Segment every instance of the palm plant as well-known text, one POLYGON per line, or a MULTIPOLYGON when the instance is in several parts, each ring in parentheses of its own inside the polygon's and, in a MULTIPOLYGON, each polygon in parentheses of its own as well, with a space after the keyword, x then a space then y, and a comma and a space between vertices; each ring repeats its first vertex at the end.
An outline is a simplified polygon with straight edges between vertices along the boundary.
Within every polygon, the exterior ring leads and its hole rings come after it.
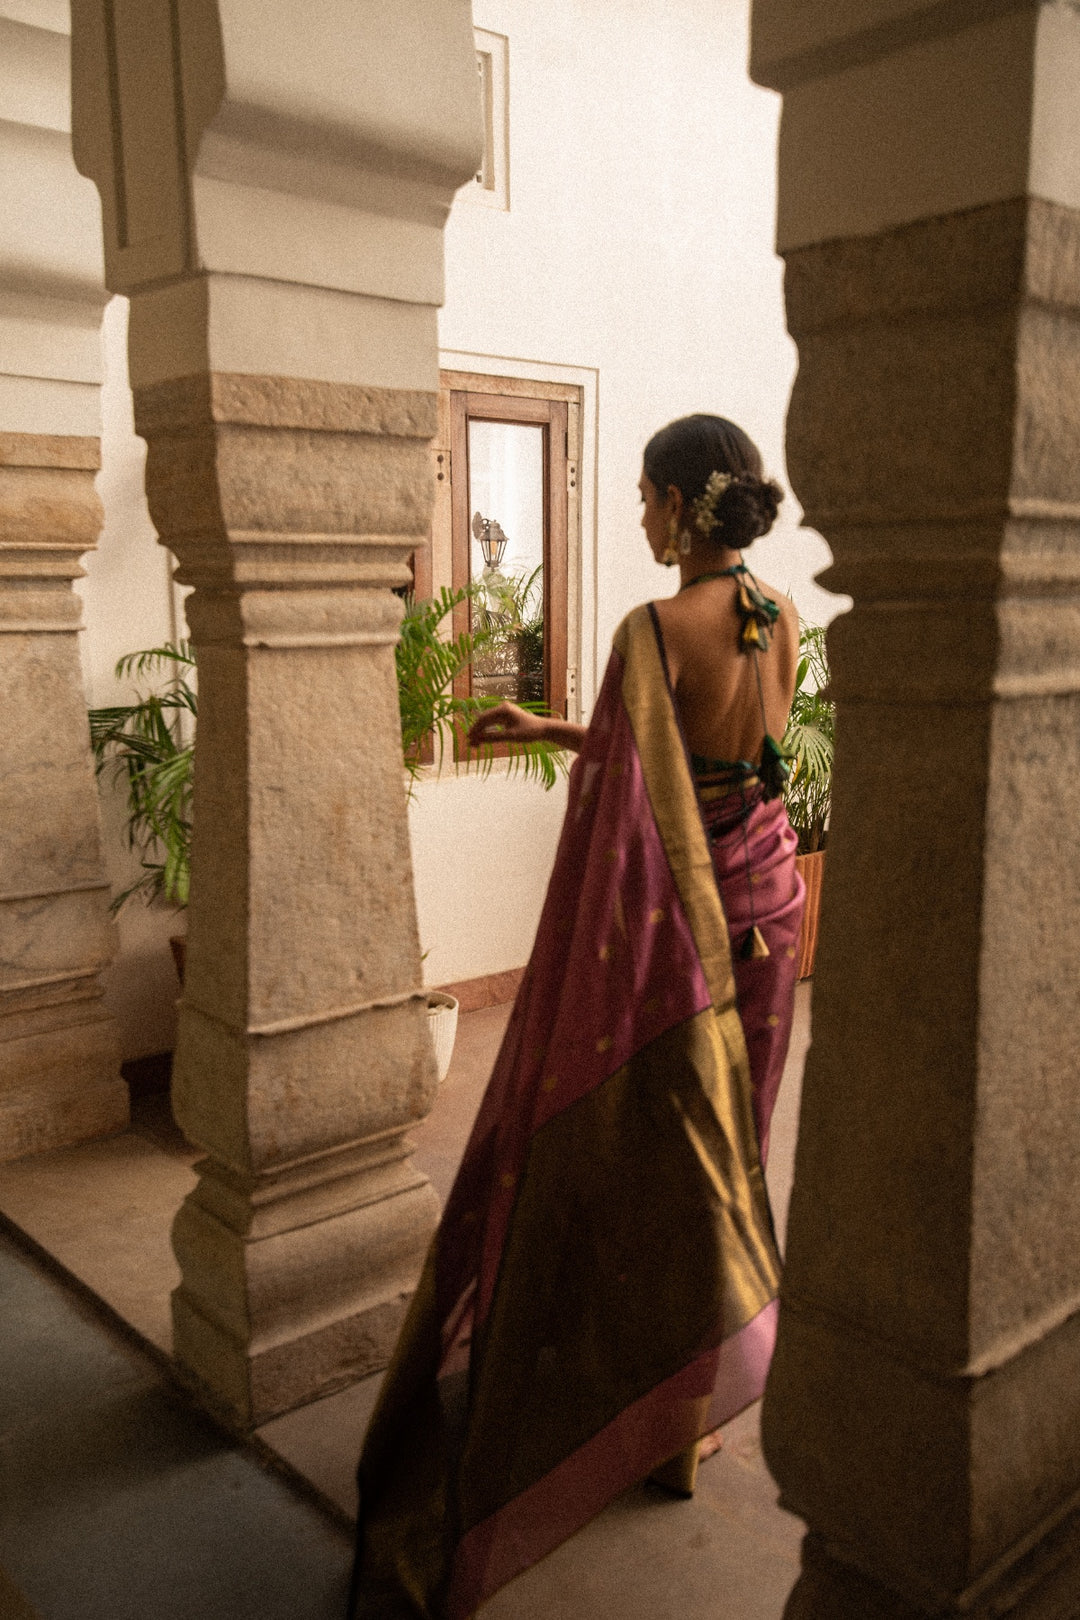
POLYGON ((531 707, 542 700, 544 687, 544 636, 543 565, 508 576, 488 568, 472 587, 474 628, 484 639, 474 666, 474 680, 489 683, 491 691, 510 695, 524 706, 531 707))
POLYGON ((798 854, 814 853, 825 846, 831 799, 831 784, 834 744, 835 707, 828 694, 829 675, 824 627, 801 624, 796 688, 781 750, 793 761, 791 775, 784 792, 789 817, 798 837, 798 854))
POLYGON ((189 642, 181 641, 127 655, 116 664, 116 677, 124 679, 169 672, 165 690, 148 692, 134 703, 90 710, 89 719, 96 774, 127 780, 127 845, 140 853, 141 876, 112 900, 113 912, 138 893, 147 903, 160 896, 180 906, 187 904, 189 883, 194 741, 193 733, 198 697, 189 677, 194 676, 195 658, 189 642))
MULTIPOLYGON (((498 696, 458 696, 451 691, 454 678, 466 668, 498 651, 509 631, 497 613, 477 614, 477 627, 452 639, 442 640, 439 628, 461 602, 474 598, 484 589, 481 581, 468 586, 452 591, 444 586, 437 597, 427 600, 408 599, 396 656, 404 761, 410 776, 410 791, 422 768, 422 744, 430 735, 436 739, 440 766, 448 737, 461 737, 477 714, 501 701, 498 696)), ((552 788, 564 763, 562 752, 548 743, 510 745, 510 770, 521 769, 526 777, 538 777, 546 788, 552 788)), ((479 766, 486 775, 495 757, 491 744, 479 750, 479 766)), ((542 712, 542 705, 532 700, 521 705, 533 712, 542 712)))
POLYGON ((521 577, 515 601, 516 621, 513 636, 518 661, 520 697, 524 700, 541 700, 544 690, 544 612, 542 574, 542 566, 538 566, 530 575, 521 577))
MULTIPOLYGON (((98 777, 110 775, 127 784, 127 844, 140 854, 141 876, 112 901, 113 912, 137 894, 148 903, 160 896, 181 907, 187 903, 189 888, 195 721, 197 717, 194 650, 186 640, 126 655, 115 667, 118 679, 167 674, 164 688, 139 695, 134 703, 90 710, 91 741, 98 777)), ((434 736, 441 765, 447 737, 461 737, 479 711, 498 702, 496 697, 461 697, 452 692, 453 679, 500 636, 499 627, 489 626, 444 641, 440 628, 458 604, 475 594, 475 585, 454 592, 444 588, 433 601, 408 600, 395 654, 404 765, 409 774, 409 794, 423 766, 424 740, 434 736)), ((510 768, 552 787, 565 764, 561 752, 547 743, 511 746, 510 768)), ((489 772, 495 755, 489 745, 475 755, 481 771, 489 772)))

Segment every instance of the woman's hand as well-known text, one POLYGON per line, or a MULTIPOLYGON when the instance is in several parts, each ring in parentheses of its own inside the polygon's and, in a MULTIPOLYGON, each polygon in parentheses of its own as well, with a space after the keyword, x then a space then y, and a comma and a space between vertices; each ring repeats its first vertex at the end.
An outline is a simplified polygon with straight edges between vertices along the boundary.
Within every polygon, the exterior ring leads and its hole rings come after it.
POLYGON ((505 701, 481 712, 470 728, 468 739, 471 746, 503 742, 523 744, 546 742, 556 748, 577 752, 581 748, 586 732, 586 726, 554 716, 540 716, 532 714, 509 701, 505 701))
POLYGON ((497 742, 529 743, 545 740, 546 734, 545 720, 522 709, 512 702, 505 701, 492 708, 483 710, 470 727, 468 741, 473 746, 497 742))

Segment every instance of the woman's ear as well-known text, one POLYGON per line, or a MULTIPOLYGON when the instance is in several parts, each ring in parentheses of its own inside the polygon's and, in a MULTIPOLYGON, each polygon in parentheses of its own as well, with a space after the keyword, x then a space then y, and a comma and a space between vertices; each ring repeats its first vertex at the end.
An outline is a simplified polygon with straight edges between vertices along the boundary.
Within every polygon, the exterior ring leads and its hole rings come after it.
POLYGON ((670 515, 674 518, 676 525, 681 523, 684 507, 684 499, 681 490, 672 483, 667 489, 667 509, 670 515))

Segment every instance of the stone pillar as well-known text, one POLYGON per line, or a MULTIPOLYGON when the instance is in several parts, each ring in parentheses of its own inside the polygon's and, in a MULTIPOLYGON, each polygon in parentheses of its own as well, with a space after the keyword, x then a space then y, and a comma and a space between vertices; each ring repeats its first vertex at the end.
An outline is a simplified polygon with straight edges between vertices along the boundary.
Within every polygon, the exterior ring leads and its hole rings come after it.
POLYGON ((6 204, 0 255, 0 828, 0 1160, 122 1129, 129 1115, 114 1022, 104 1010, 98 974, 115 953, 77 639, 81 606, 72 589, 81 555, 96 544, 102 513, 93 482, 99 462, 100 319, 104 301, 99 204, 93 188, 74 168, 70 142, 69 45, 67 35, 0 15, 0 168, 6 204))
POLYGON ((199 662, 200 697, 187 972, 176 1057, 174 1103, 181 1126, 209 1155, 173 1229, 183 1280, 174 1297, 175 1355, 208 1396, 241 1424, 257 1423, 385 1365, 437 1214, 433 1190, 408 1161, 407 1128, 431 1107, 436 1081, 426 1024, 407 837, 393 653, 401 607, 389 588, 408 581, 407 557, 427 533, 432 496, 427 447, 435 426, 443 226, 455 188, 475 170, 479 132, 469 6, 406 0, 389 11, 339 0, 310 11, 285 0, 181 0, 174 8, 74 0, 76 156, 102 192, 108 285, 132 296, 129 357, 138 431, 148 440, 147 497, 162 540, 178 555, 199 662))
POLYGON ((919 6, 857 0, 842 9, 755 0, 752 74, 784 92, 778 218, 790 323, 801 361, 788 424, 789 469, 808 521, 828 538, 836 558, 824 581, 855 600, 828 635, 839 714, 835 796, 778 1344, 762 1420, 766 1454, 786 1506, 808 1521, 804 1570, 786 1611, 789 1620, 863 1620, 940 1615, 1072 1620, 1080 1611, 1080 776, 1080 16, 1071 4, 919 6))

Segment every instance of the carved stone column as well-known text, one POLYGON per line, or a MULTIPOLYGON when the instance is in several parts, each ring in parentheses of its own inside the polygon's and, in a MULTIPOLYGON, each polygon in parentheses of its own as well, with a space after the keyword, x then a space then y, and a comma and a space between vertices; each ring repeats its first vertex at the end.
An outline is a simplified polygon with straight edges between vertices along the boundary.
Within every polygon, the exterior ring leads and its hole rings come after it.
POLYGON ((79 656, 80 605, 71 588, 82 554, 95 545, 103 516, 93 482, 99 463, 100 320, 104 299, 98 198, 74 168, 69 135, 69 39, 53 30, 0 17, 0 170, 6 204, 0 258, 0 828, 0 1160, 122 1129, 129 1110, 113 1020, 103 1009, 99 975, 114 953, 79 656))
POLYGON ((435 1194, 408 1161, 407 1127, 429 1109, 434 1090, 409 862, 393 650, 402 607, 389 588, 408 581, 407 555, 426 538, 432 497, 426 446, 435 429, 437 374, 435 307, 441 298, 442 229, 454 189, 476 168, 478 131, 471 23, 466 5, 403 4, 376 16, 346 0, 301 14, 290 0, 184 3, 158 17, 138 6, 75 0, 77 155, 102 190, 109 284, 132 294, 130 362, 138 431, 148 440, 148 501, 162 540, 178 555, 199 662, 200 695, 188 960, 175 1072, 176 1116, 208 1155, 173 1232, 184 1280, 174 1297, 175 1354, 208 1395, 241 1423, 256 1423, 384 1365, 436 1217, 435 1194))
POLYGON ((843 11, 757 0, 753 75, 785 91, 779 213, 789 321, 801 358, 787 436, 793 486, 836 556, 825 581, 855 599, 828 635, 838 707, 836 787, 778 1345, 764 1410, 765 1451, 786 1505, 808 1521, 804 1572, 787 1609, 788 1620, 865 1620, 936 1615, 1074 1617, 1080 1612, 1080 880, 1080 188, 1080 15, 1073 6, 903 6, 860 0, 843 11))

